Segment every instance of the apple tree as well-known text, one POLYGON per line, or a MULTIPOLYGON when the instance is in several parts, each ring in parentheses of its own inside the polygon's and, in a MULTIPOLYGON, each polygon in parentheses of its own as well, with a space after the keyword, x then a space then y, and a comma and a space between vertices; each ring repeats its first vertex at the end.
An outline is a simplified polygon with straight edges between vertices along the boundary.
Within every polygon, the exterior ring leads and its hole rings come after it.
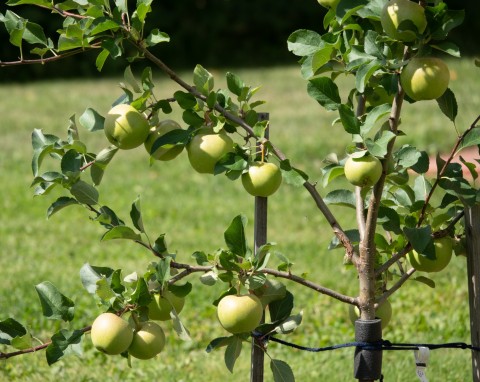
MULTIPOLYGON (((149 360, 163 350, 165 338, 158 321, 171 320, 180 339, 189 339, 189 330, 179 317, 192 289, 224 283, 224 292, 215 299, 219 321, 229 335, 211 339, 206 351, 225 347, 225 364, 231 372, 246 340, 258 351, 267 352, 265 343, 271 335, 288 334, 299 327, 303 316, 294 310, 294 297, 287 287, 292 281, 349 305, 353 322, 374 324, 379 335, 391 316, 390 296, 412 278, 431 286, 433 281, 416 271, 437 272, 447 266, 455 246, 465 238, 461 223, 465 206, 477 204, 478 192, 465 178, 465 170, 476 180, 475 165, 461 158, 465 168, 452 160, 465 148, 480 144, 476 120, 458 136, 447 159, 436 158, 437 171, 433 180, 426 176, 430 162, 426 150, 398 142, 409 130, 402 129, 400 117, 405 104, 435 99, 441 111, 455 124, 458 109, 454 94, 448 87, 450 75, 443 56, 459 56, 459 48, 447 39, 450 31, 463 21, 463 12, 450 10, 443 1, 375 0, 317 1, 329 9, 323 21, 323 33, 311 30, 297 30, 288 37, 288 49, 299 58, 301 76, 305 79, 308 94, 322 107, 338 116, 332 128, 352 138, 343 155, 330 155, 325 162, 321 185, 309 180, 308 174, 296 167, 268 135, 268 123, 258 110, 264 102, 256 98, 258 87, 250 86, 234 73, 226 73, 227 89, 216 89, 213 75, 199 64, 194 68, 192 85, 181 77, 150 49, 169 42, 169 35, 156 28, 147 30, 145 22, 155 2, 151 0, 124 1, 92 0, 7 0, 8 9, 0 18, 10 37, 10 43, 19 49, 19 61, 0 61, 0 67, 30 64, 43 64, 88 51, 97 51, 96 66, 100 72, 106 61, 124 57, 129 63, 142 60, 165 73, 183 89, 162 100, 154 97, 155 80, 149 65, 139 74, 126 65, 121 96, 111 100, 111 110, 103 116, 92 105, 78 119, 72 116, 64 138, 39 130, 32 131, 34 195, 47 195, 55 188, 64 192, 46 211, 49 217, 74 205, 86 208, 91 219, 104 229, 102 240, 132 240, 151 254, 153 261, 145 265, 145 273, 124 275, 106 265, 85 264, 80 271, 83 286, 106 310, 91 326, 71 331, 61 329, 42 345, 32 347, 26 328, 12 317, 0 322, 1 343, 17 349, 0 353, 2 359, 46 348, 47 362, 51 365, 83 341, 87 332, 96 348, 106 353, 149 360), (251 249, 245 233, 246 218, 241 215, 233 217, 224 234, 226 247, 212 252, 199 247, 192 264, 180 263, 168 249, 163 232, 154 236, 146 232, 139 198, 132 203, 128 222, 106 204, 109 195, 101 195, 103 175, 119 150, 147 150, 151 163, 174 160, 185 149, 193 169, 215 181, 215 174, 243 184, 246 192, 262 200, 274 194, 279 187, 304 187, 333 235, 330 249, 345 251, 344 261, 358 277, 358 296, 348 296, 295 273, 292 260, 282 255, 274 265, 275 244, 268 242, 251 249), (39 7, 64 21, 56 36, 47 36, 42 26, 21 17, 21 6, 39 7), (349 207, 357 228, 345 230, 330 210, 331 205, 349 207), (92 153, 80 136, 100 130, 105 149, 92 153), (323 188, 345 177, 352 187, 340 188, 325 194, 323 188), (336 82, 340 77, 349 81, 350 92, 342 95, 336 82), (181 111, 182 120, 174 121, 169 115, 175 107, 181 111), (199 274, 200 284, 187 281, 199 274)), ((71 322, 74 318, 74 302, 46 281, 36 287, 46 317, 71 322)), ((271 358, 271 367, 275 381, 294 380, 293 372, 286 362, 271 358)), ((375 380, 378 376, 355 371, 356 379, 375 380)), ((262 372, 253 372, 258 381, 262 372)))

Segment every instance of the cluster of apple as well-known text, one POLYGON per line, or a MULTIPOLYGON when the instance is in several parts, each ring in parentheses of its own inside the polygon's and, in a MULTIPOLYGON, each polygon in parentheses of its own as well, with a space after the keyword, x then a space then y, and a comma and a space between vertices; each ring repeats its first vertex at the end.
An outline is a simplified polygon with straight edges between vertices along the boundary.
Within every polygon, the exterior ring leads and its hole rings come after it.
MULTIPOLYGON (((184 146, 175 144, 165 144, 151 153, 155 141, 171 131, 182 129, 179 124, 171 120, 162 121, 156 127, 151 128, 146 117, 132 106, 127 104, 120 104, 115 106, 108 112, 104 124, 104 131, 108 140, 118 148, 126 150, 135 148, 143 144, 148 153, 156 160, 167 161, 174 159, 182 152, 184 146)), ((234 150, 234 143, 230 136, 222 130, 217 133, 208 127, 203 127, 197 130, 186 146, 189 162, 198 173, 213 174, 217 162, 225 155, 234 150)), ((254 196, 268 197, 278 190, 282 182, 282 176, 279 168, 275 163, 261 161, 257 161, 249 164, 248 170, 243 173, 241 178, 243 186, 248 193, 254 196)))
POLYGON ((163 349, 165 345, 165 335, 163 329, 155 321, 166 321, 171 319, 170 313, 173 308, 178 315, 184 307, 184 298, 179 297, 166 290, 162 295, 158 293, 153 294, 152 302, 148 306, 148 321, 139 321, 133 312, 130 320, 128 321, 117 315, 109 312, 100 314, 94 321, 91 328, 91 339, 94 346, 97 350, 109 355, 116 355, 127 352, 132 357, 143 360, 147 360, 152 358, 159 354, 163 349))

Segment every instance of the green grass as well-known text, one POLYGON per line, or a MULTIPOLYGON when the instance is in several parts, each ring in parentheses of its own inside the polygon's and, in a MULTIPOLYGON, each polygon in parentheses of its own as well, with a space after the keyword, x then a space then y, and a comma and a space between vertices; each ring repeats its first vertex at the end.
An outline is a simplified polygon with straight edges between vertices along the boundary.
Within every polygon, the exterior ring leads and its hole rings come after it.
MULTIPOLYGON (((46 220, 45 210, 58 194, 43 198, 32 198, 30 160, 31 156, 30 135, 34 127, 65 137, 68 120, 74 113, 78 116, 89 106, 104 113, 121 92, 116 80, 90 81, 72 81, 40 82, 28 85, 4 85, 0 87, 0 105, 2 144, 0 159, 1 209, 0 240, 0 274, 2 281, 0 292, 1 320, 12 317, 26 324, 36 337, 45 340, 59 327, 58 323, 44 319, 33 286, 48 279, 76 302, 75 319, 69 328, 79 328, 89 324, 101 310, 81 286, 78 271, 85 262, 124 269, 124 275, 134 271, 141 272, 153 258, 142 247, 123 241, 99 242, 103 229, 89 220, 86 211, 74 206, 46 220)), ((223 246, 223 232, 233 217, 241 213, 248 215, 250 237, 253 225, 253 198, 246 195, 239 182, 232 182, 223 177, 202 176, 191 170, 185 152, 176 161, 149 166, 146 153, 141 149, 119 154, 109 168, 100 189, 102 203, 108 204, 127 220, 131 202, 140 194, 147 230, 152 237, 166 232, 172 250, 177 251, 179 261, 192 262, 191 255, 195 250, 212 251, 223 246)), ((246 381, 249 373, 249 350, 246 345, 232 376, 223 364, 223 352, 206 353, 204 349, 211 339, 226 334, 217 323, 212 302, 223 286, 201 287, 195 275, 190 278, 197 288, 193 291, 182 314, 183 321, 191 332, 193 342, 178 341, 169 325, 163 325, 169 341, 166 349, 155 361, 135 362, 131 370, 120 357, 107 357, 93 350, 87 335, 82 358, 68 357, 51 367, 47 366, 44 352, 13 358, 0 364, 0 381, 30 381, 63 380, 85 381, 148 380, 161 377, 162 381, 246 381)), ((349 139, 338 124, 331 126, 337 114, 324 112, 306 93, 306 86, 296 67, 237 71, 248 84, 263 86, 258 96, 268 101, 263 110, 270 112, 273 141, 285 152, 295 165, 308 173, 313 182, 320 179, 323 158, 332 151, 342 157, 349 139)), ((326 248, 333 234, 305 190, 284 186, 269 200, 269 240, 278 242, 278 250, 295 261, 294 271, 328 287, 353 295, 357 293, 357 280, 353 270, 343 268, 341 251, 328 252, 326 248)), ((411 282, 391 299, 395 316, 384 334, 385 339, 400 342, 425 342, 470 341, 465 260, 456 257, 446 271, 434 276, 438 288, 434 289, 411 282)), ((353 331, 344 305, 294 284, 287 284, 295 296, 296 311, 304 312, 304 323, 288 340, 307 346, 315 347, 353 341, 353 331)), ((290 362, 298 381, 326 380, 343 381, 352 379, 353 349, 347 349, 324 353, 305 353, 272 343, 269 347, 270 356, 290 362)), ((455 130, 433 101, 414 105, 405 105, 402 128, 408 136, 399 140, 399 145, 409 142, 431 151, 448 149, 455 138, 455 130)), ((476 116, 480 102, 478 91, 479 80, 472 62, 465 60, 450 64, 457 77, 451 84, 459 103, 458 130, 464 130, 476 116)), ((465 381, 471 379, 469 351, 435 350, 426 373, 431 380, 465 381)), ((416 381, 412 352, 384 352, 384 372, 386 381, 416 381)), ((178 88, 164 77, 157 75, 157 97, 168 97, 178 88)), ((97 151, 107 144, 102 134, 82 132, 82 137, 97 151)), ((354 224, 350 210, 334 209, 344 228, 352 228, 354 224)), ((213 70, 219 87, 223 85, 224 70, 213 70)), ((267 371, 266 381, 272 380, 267 371)))

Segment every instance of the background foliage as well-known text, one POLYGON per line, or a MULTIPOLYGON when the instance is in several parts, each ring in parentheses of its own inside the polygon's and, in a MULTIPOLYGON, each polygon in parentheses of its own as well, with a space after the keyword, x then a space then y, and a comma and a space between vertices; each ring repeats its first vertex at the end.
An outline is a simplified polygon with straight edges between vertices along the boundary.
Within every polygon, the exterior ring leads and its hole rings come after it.
MULTIPOLYGON (((153 11, 147 22, 153 23, 171 36, 172 40, 170 44, 165 44, 153 51, 174 68, 187 68, 199 63, 206 67, 239 67, 270 66, 295 63, 296 59, 287 49, 286 41, 289 35, 297 29, 311 29, 322 33, 322 21, 326 10, 318 5, 317 0, 294 0, 284 1, 272 0, 250 1, 214 0, 156 0, 152 6, 153 11)), ((43 67, 37 65, 2 69, 0 81, 22 81, 50 77, 67 77, 100 76, 95 67, 95 54, 89 53, 43 67)), ((480 2, 467 0, 446 0, 450 9, 465 9, 466 15, 464 24, 452 32, 451 41, 458 44, 463 55, 480 54, 478 39, 480 28, 477 17, 480 13, 480 2)), ((50 18, 49 12, 35 7, 20 7, 14 10, 24 17, 45 26, 46 32, 53 32, 61 26, 61 18, 50 18)), ((18 50, 8 44, 0 44, 0 61, 15 60, 18 50)), ((118 74, 124 68, 119 61, 109 62, 102 71, 103 74, 118 74)), ((0 30, 0 41, 7 41, 9 36, 1 25, 0 30)), ((6 8, 5 3, 1 2, 0 13, 4 13, 6 8)), ((133 5, 137 0, 129 0, 133 5)))

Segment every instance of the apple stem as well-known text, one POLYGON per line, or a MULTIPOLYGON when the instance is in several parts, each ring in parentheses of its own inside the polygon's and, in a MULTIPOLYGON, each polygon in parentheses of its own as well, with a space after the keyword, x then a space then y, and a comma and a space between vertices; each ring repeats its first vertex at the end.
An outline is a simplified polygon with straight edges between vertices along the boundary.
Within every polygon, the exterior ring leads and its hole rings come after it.
POLYGON ((135 331, 138 331, 140 328, 141 327, 140 322, 139 322, 137 313, 133 312, 131 312, 131 316, 135 324, 135 331))

